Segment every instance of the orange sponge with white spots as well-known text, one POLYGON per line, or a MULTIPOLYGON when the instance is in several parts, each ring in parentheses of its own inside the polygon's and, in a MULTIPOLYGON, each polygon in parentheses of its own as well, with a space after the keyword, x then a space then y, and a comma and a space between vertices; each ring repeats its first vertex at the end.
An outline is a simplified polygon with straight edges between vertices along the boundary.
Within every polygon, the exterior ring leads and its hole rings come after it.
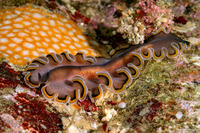
POLYGON ((23 66, 29 61, 41 55, 45 55, 51 52, 60 53, 64 51, 64 50, 68 50, 70 53, 75 54, 79 51, 84 51, 87 55, 91 55, 96 56, 99 54, 90 47, 85 36, 83 35, 81 30, 71 21, 65 18, 60 15, 38 7, 33 7, 29 5, 25 6, 3 10, 0 11, 0 57, 5 57, 11 64, 23 66))

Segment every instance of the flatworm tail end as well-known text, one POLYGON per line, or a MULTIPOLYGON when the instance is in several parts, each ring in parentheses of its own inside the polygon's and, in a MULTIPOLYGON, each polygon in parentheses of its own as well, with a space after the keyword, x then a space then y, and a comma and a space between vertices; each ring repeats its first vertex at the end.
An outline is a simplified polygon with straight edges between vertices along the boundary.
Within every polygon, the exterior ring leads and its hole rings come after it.
MULTIPOLYGON (((25 76, 24 79, 27 85, 33 88, 39 87, 41 83, 45 83, 41 90, 43 95, 47 98, 54 100, 60 103, 67 104, 73 104, 78 101, 82 101, 88 96, 92 99, 101 99, 106 88, 116 93, 120 93, 121 92, 131 85, 132 81, 137 78, 140 74, 140 70, 144 65, 144 61, 152 58, 156 60, 161 60, 165 57, 174 58, 178 56, 182 50, 190 47, 190 43, 181 39, 174 34, 164 29, 161 29, 156 32, 153 32, 145 41, 143 45, 132 46, 124 51, 124 52, 114 56, 110 60, 105 58, 96 58, 92 56, 85 56, 83 52, 79 52, 74 56, 66 51, 60 54, 51 53, 46 56, 41 56, 33 60, 27 68, 24 73, 25 76)), ((115 52, 115 49, 111 52, 112 56, 115 52)))
MULTIPOLYGON (((172 33, 170 33, 170 31, 163 28, 161 28, 157 32, 153 32, 150 36, 149 35, 145 41, 146 46, 148 50, 151 49, 148 53, 147 55, 153 54, 152 55, 153 59, 158 60, 162 60, 166 55, 169 58, 174 58, 178 56, 180 52, 185 49, 190 47, 190 43, 187 41, 185 41, 180 38, 176 35, 172 33)), ((142 56, 144 57, 146 56, 145 53, 141 52, 142 56)), ((151 57, 147 58, 148 59, 151 57)))

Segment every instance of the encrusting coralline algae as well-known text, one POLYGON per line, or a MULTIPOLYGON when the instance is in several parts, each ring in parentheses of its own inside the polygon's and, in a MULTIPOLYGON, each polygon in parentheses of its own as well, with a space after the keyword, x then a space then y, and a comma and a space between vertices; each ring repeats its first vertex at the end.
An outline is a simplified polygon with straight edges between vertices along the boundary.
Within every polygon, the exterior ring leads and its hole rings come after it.
MULTIPOLYGON (((113 48, 119 49, 140 42, 141 44, 150 32, 155 31, 161 27, 168 27, 174 33, 183 39, 189 41, 193 44, 191 49, 187 49, 175 59, 165 59, 161 61, 149 60, 140 71, 140 75, 126 90, 119 94, 114 93, 108 90, 104 95, 102 99, 95 101, 87 99, 76 104, 68 106, 44 99, 41 93, 40 88, 34 89, 29 88, 24 82, 22 72, 17 69, 13 64, 17 63, 23 67, 30 60, 26 60, 25 55, 17 60, 12 57, 1 58, 0 63, 0 132, 12 132, 16 131, 23 132, 99 132, 110 132, 108 133, 120 132, 198 132, 200 119, 199 104, 200 85, 199 68, 200 42, 198 29, 199 29, 199 10, 200 5, 197 0, 188 0, 172 2, 173 1, 159 0, 155 1, 151 0, 125 1, 107 1, 103 0, 99 1, 93 0, 89 1, 81 0, 77 1, 59 0, 34 0, 32 7, 41 10, 52 10, 47 12, 46 19, 53 17, 47 14, 62 14, 64 19, 70 19, 76 23, 82 30, 77 29, 82 36, 82 31, 87 35, 99 44, 91 47, 87 45, 91 51, 90 53, 102 55, 102 51, 106 53, 113 48), (97 47, 100 49, 98 53, 96 51, 97 47), (132 28, 127 29, 128 25, 132 28), (102 50, 104 46, 107 48, 102 50), (95 12, 96 14, 90 14, 95 12)), ((9 1, 0 2, 7 10, 12 5, 20 6, 11 8, 19 9, 23 3, 30 2, 30 0, 9 1)), ((24 31, 30 38, 26 40, 25 35, 22 40, 31 42, 31 38, 36 42, 32 37, 36 35, 29 34, 32 31, 40 35, 39 31, 24 28, 12 32, 18 37, 17 31, 24 31)), ((10 29, 0 32, 1 42, 6 42, 6 36, 10 29)), ((49 44, 48 47, 52 47, 55 52, 62 52, 64 47, 60 45, 58 50, 55 46, 49 44)), ((74 54, 83 47, 77 47, 73 44, 76 39, 71 43, 75 48, 69 50, 74 54)), ((14 54, 16 46, 11 51, 5 52, 7 49, 1 50, 1 54, 14 54)), ((0 27, 5 24, 10 22, 0 19, 0 27)), ((41 43, 41 47, 45 47, 46 54, 48 54, 48 50, 46 46, 41 43)), ((52 38, 50 38, 50 43, 54 43, 52 38)), ((52 37, 57 32, 53 31, 52 37)), ((63 37, 65 32, 60 32, 63 37)), ((34 21, 29 22, 35 25, 34 21)), ((35 58, 30 54, 30 58, 35 58)), ((21 22, 20 19, 15 21, 21 22)), ((85 37, 85 41, 89 38, 85 37)), ((22 56, 22 53, 17 52, 22 56)), ((58 40, 61 42, 65 40, 58 40)))

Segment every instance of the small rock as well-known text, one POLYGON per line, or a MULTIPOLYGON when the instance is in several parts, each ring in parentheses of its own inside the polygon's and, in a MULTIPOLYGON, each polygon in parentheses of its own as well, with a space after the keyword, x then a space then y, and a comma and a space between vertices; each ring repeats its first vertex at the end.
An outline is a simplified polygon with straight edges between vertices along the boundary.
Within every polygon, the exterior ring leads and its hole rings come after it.
POLYGON ((200 116, 197 117, 198 121, 200 121, 200 116))
POLYGON ((149 114, 149 109, 150 108, 146 107, 140 111, 139 116, 145 116, 148 112, 149 114))
POLYGON ((117 105, 121 108, 125 108, 126 107, 126 103, 124 102, 122 102, 117 105))
POLYGON ((177 119, 181 119, 183 115, 182 112, 177 112, 176 115, 177 119))

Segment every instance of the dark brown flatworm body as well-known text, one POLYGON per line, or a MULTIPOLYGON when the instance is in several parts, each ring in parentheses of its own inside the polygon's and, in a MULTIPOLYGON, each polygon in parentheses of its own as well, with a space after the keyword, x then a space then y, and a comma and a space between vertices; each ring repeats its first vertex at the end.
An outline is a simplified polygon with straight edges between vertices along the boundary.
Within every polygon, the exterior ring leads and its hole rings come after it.
POLYGON ((32 88, 38 88, 42 83, 46 84, 41 89, 42 93, 45 97, 49 99, 53 99, 58 102, 66 104, 70 104, 75 103, 79 100, 79 101, 83 101, 88 95, 91 99, 98 99, 102 97, 105 89, 109 89, 117 93, 121 92, 125 89, 132 83, 133 79, 137 78, 140 74, 140 70, 143 66, 145 60, 148 60, 152 58, 156 60, 161 60, 166 56, 169 58, 173 58, 177 57, 182 50, 186 48, 190 47, 190 43, 181 39, 174 34, 170 33, 164 29, 161 29, 153 33, 146 39, 144 44, 140 45, 134 45, 125 50, 121 50, 122 52, 119 51, 112 55, 110 59, 103 58, 99 57, 85 56, 84 53, 79 52, 78 54, 74 56, 66 51, 60 54, 51 53, 46 56, 41 56, 33 60, 31 64, 27 68, 24 73, 25 77, 24 79, 27 85, 32 88))

